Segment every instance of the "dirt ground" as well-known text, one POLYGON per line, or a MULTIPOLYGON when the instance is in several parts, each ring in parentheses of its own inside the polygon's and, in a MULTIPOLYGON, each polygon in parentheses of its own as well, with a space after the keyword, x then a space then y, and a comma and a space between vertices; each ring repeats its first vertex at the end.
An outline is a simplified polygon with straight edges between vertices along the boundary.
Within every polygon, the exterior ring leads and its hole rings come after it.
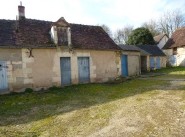
POLYGON ((90 135, 90 137, 127 137, 136 136, 134 137, 143 136, 148 136, 153 137, 157 136, 168 137, 185 137, 185 89, 184 91, 185 84, 185 80, 175 80, 169 82, 171 83, 167 86, 163 86, 156 88, 158 89, 149 93, 141 94, 129 97, 130 98, 125 99, 125 102, 121 104, 118 99, 117 104, 119 104, 118 109, 114 113, 110 120, 108 125, 96 132, 90 135))
POLYGON ((176 68, 168 68, 159 71, 166 74, 164 75, 153 76, 155 73, 150 76, 141 77, 130 79, 126 81, 118 83, 89 84, 75 85, 63 88, 57 87, 53 87, 47 91, 33 92, 0 96, 0 137, 185 137, 185 68, 180 67, 176 68))

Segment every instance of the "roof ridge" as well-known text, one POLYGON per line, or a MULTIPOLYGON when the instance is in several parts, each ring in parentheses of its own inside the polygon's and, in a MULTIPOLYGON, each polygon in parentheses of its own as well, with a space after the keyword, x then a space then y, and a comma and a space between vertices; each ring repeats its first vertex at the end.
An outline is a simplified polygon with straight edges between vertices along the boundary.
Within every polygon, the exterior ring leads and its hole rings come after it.
POLYGON ((17 20, 7 19, 0 19, 0 21, 15 21, 17 20))
POLYGON ((55 23, 53 21, 43 20, 36 19, 27 18, 22 20, 26 20, 37 21, 49 22, 50 23, 55 23))
POLYGON ((102 26, 94 25, 82 24, 78 23, 80 24, 76 23, 68 23, 71 25, 75 25, 86 26, 96 27, 100 27, 102 26))
MULTIPOLYGON (((50 23, 54 23, 54 21, 45 20, 35 19, 29 18, 24 19, 26 22, 26 20, 29 21, 38 21, 50 23)), ((69 23, 70 25, 74 25, 85 26, 94 27, 98 27, 102 28, 102 27, 98 25, 94 25, 82 24, 78 23, 80 24, 76 23, 69 23)), ((15 21, 17 20, 7 19, 0 19, 0 21, 15 21)))

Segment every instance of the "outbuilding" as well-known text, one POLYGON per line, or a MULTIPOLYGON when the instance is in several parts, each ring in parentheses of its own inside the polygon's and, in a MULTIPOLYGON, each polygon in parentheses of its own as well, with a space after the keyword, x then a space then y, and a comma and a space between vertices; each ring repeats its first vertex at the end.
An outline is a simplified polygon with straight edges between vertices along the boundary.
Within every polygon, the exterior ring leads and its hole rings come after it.
POLYGON ((23 91, 27 88, 32 88, 35 90, 39 90, 42 88, 47 88, 53 86, 64 86, 73 84, 95 82, 103 82, 114 79, 121 74, 121 69, 120 56, 121 48, 115 44, 113 40, 108 35, 100 26, 96 26, 76 24, 68 23, 62 16, 57 22, 42 21, 44 20, 26 19, 23 5, 18 6, 19 15, 19 19, 15 20, 0 20, 0 91, 23 91))
POLYGON ((166 66, 166 56, 160 48, 156 45, 138 45, 137 47, 139 48, 142 53, 140 54, 142 54, 141 59, 141 65, 142 71, 148 71, 156 69, 165 68, 166 66))
POLYGON ((172 35, 167 42, 163 48, 164 53, 167 55, 167 61, 168 65, 173 66, 185 66, 185 27, 184 27, 177 29, 172 35))
POLYGON ((136 46, 128 45, 120 45, 118 46, 122 49, 121 56, 121 75, 124 76, 136 76, 140 75, 141 71, 140 62, 140 51, 136 46))

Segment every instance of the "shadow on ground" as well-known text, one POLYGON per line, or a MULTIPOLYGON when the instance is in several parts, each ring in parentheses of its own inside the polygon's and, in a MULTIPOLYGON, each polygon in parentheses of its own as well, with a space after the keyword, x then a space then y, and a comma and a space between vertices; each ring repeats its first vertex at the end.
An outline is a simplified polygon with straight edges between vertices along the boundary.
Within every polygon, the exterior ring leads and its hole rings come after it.
POLYGON ((0 126, 17 125, 26 123, 39 120, 56 115, 60 115, 72 111, 97 105, 99 105, 120 99, 135 95, 140 94, 154 90, 158 90, 163 88, 163 86, 169 84, 165 81, 160 81, 152 80, 151 79, 149 83, 148 80, 142 80, 136 79, 134 80, 130 80, 122 83, 110 84, 93 84, 77 85, 61 88, 54 87, 47 91, 34 92, 30 93, 23 93, 6 95, 0 96, 0 126))
POLYGON ((146 77, 144 78, 151 77, 155 77, 162 76, 158 78, 170 78, 181 79, 185 79, 185 67, 181 66, 178 67, 169 67, 161 69, 150 71, 152 72, 143 72, 141 76, 142 77, 146 77))

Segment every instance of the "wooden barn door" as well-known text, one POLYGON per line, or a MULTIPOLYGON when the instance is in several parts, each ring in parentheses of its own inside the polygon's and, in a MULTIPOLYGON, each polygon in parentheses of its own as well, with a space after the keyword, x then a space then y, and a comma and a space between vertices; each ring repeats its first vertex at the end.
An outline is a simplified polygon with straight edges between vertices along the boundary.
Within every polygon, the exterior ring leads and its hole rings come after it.
POLYGON ((89 57, 78 57, 78 71, 79 79, 79 83, 86 83, 90 82, 90 72, 89 61, 89 57))
POLYGON ((121 66, 122 72, 122 76, 128 76, 128 59, 127 55, 122 55, 121 58, 121 66))
POLYGON ((61 57, 60 59, 61 73, 61 85, 63 86, 72 84, 71 83, 71 64, 70 57, 61 57))
POLYGON ((1 61, 0 62, 0 91, 3 90, 8 89, 8 85, 7 76, 6 68, 7 70, 6 63, 7 62, 1 61))

